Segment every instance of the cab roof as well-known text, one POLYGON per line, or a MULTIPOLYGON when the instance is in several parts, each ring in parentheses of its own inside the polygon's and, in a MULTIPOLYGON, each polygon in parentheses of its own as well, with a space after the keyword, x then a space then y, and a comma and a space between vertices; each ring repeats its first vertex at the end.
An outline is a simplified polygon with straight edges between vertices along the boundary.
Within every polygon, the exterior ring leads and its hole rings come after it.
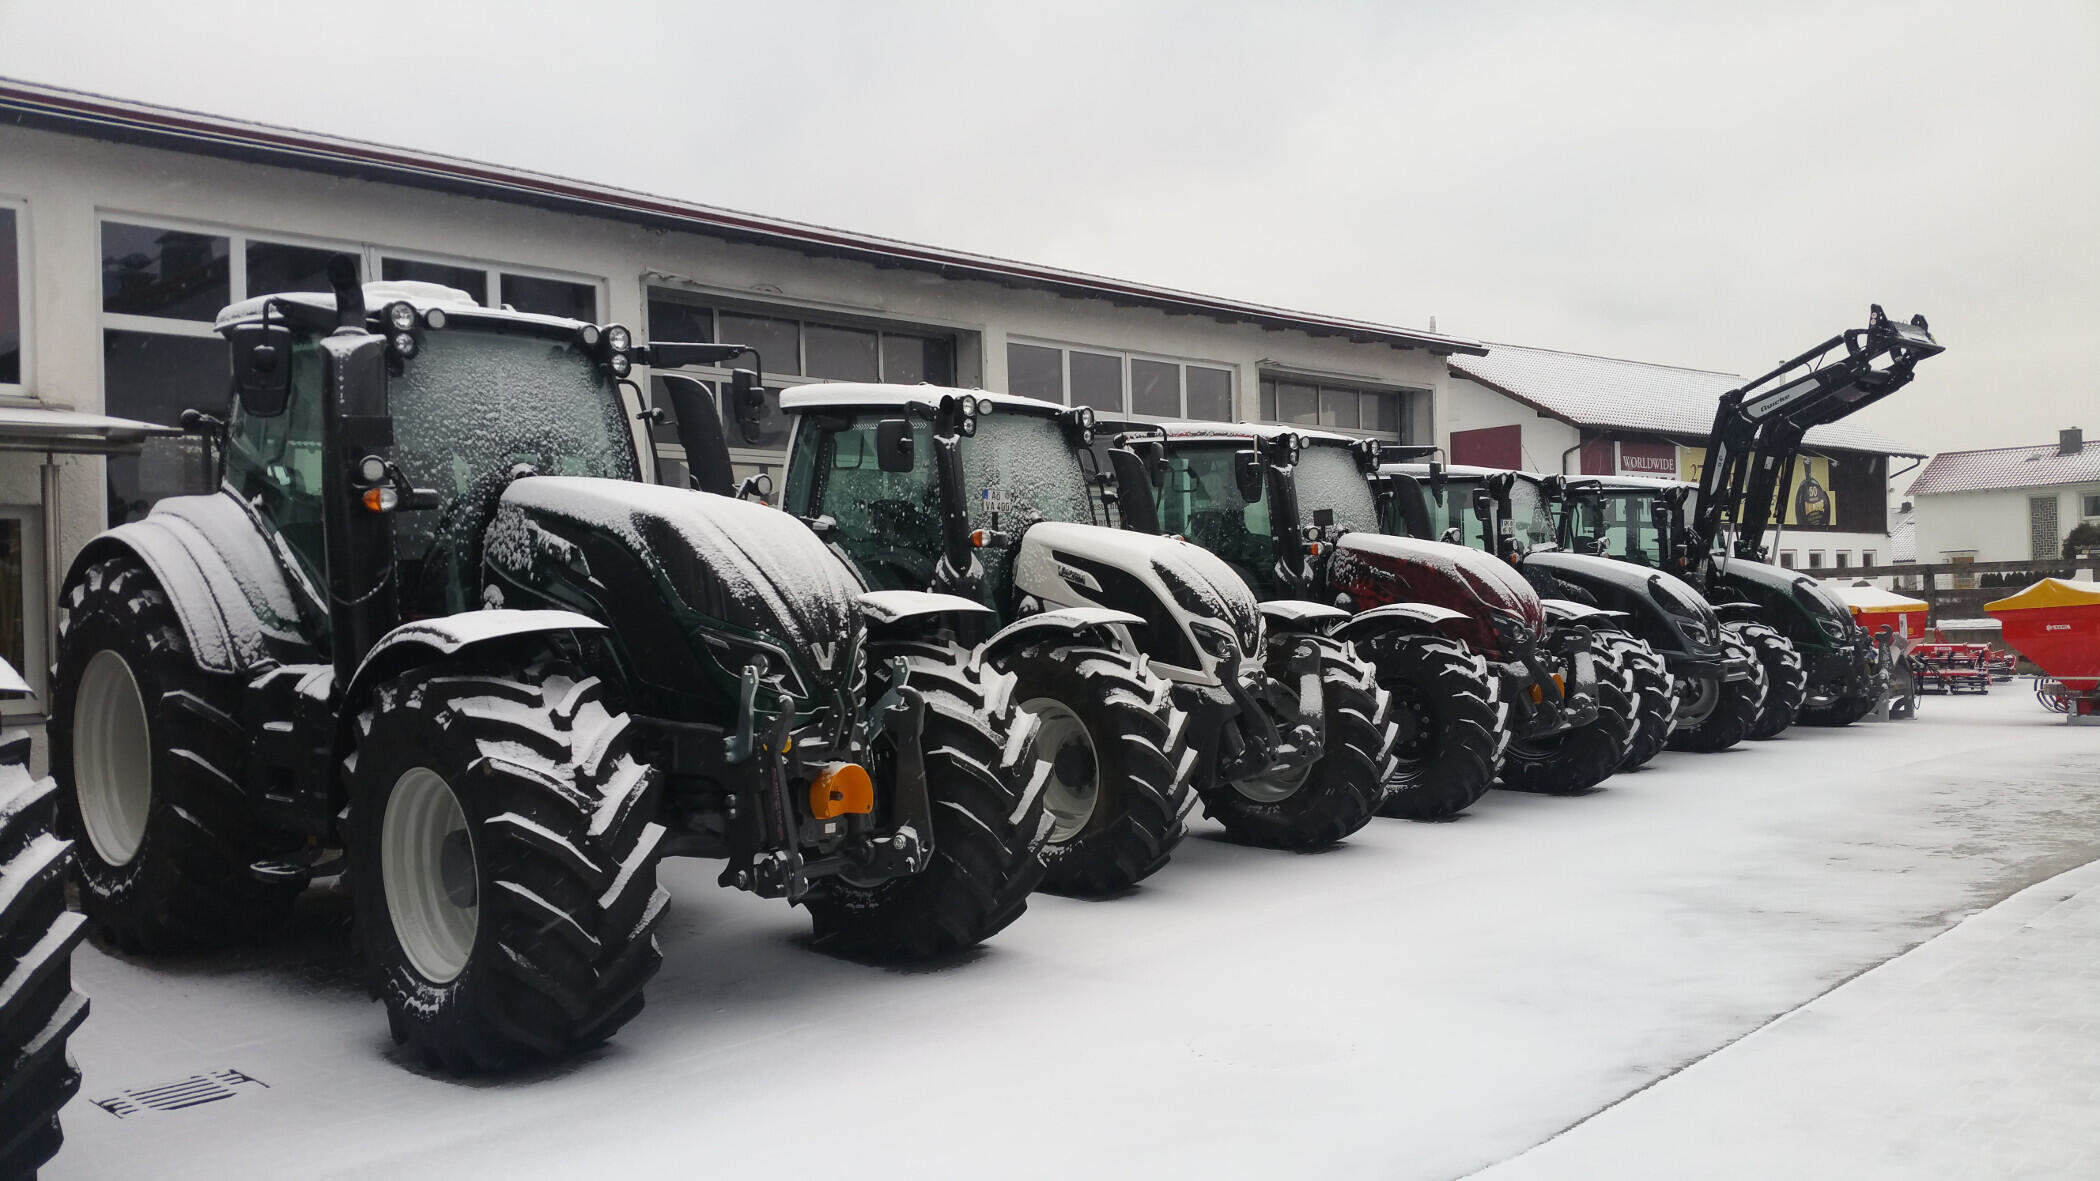
POLYGON ((1296 434, 1308 442, 1333 443, 1352 445, 1358 442, 1358 438, 1327 431, 1285 424, 1259 423, 1232 423, 1201 421, 1181 421, 1155 424, 1139 424, 1131 427, 1128 433, 1136 433, 1157 426, 1170 440, 1196 442, 1215 440, 1273 439, 1285 434, 1296 434))
MULTIPOLYGON (((1474 465, 1444 465, 1443 470, 1447 477, 1458 478, 1481 478, 1508 470, 1474 465)), ((1381 464, 1379 474, 1418 476, 1428 476, 1430 468, 1426 463, 1405 462, 1381 464)), ((1545 477, 1540 473, 1518 469, 1515 474, 1536 483, 1545 477)))
POLYGON ((1047 415, 1061 413, 1071 408, 1052 402, 1011 394, 928 384, 864 383, 822 383, 794 387, 783 391, 780 401, 783 411, 796 412, 824 408, 900 408, 911 401, 934 402, 947 395, 964 396, 991 401, 993 407, 1047 415))
MULTIPOLYGON (((503 308, 485 308, 464 290, 438 284, 414 281, 378 281, 362 284, 368 316, 376 317, 390 304, 407 301, 420 313, 440 308, 450 316, 464 316, 485 320, 498 320, 536 327, 575 330, 585 326, 582 321, 503 308)), ((214 321, 214 329, 222 332, 233 325, 260 320, 265 303, 273 301, 308 309, 332 319, 337 309, 333 292, 288 292, 251 297, 222 309, 214 321)))

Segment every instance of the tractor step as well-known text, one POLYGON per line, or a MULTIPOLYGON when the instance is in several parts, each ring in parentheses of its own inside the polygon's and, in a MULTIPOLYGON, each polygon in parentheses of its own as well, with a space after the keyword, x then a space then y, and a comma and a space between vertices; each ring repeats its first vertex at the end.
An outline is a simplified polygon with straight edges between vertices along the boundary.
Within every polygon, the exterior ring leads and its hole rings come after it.
POLYGON ((312 880, 341 874, 345 864, 345 855, 340 851, 316 851, 312 858, 298 857, 258 860, 251 865, 248 872, 253 879, 267 885, 303 888, 311 884, 312 880))

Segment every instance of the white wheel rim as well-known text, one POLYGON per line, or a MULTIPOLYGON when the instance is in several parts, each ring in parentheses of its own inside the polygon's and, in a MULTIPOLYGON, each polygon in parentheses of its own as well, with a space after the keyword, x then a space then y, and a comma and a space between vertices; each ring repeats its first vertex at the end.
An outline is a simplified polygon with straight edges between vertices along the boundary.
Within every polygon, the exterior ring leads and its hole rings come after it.
POLYGON ((77 691, 73 744, 75 788, 84 828, 97 855, 110 866, 127 865, 137 853, 145 836, 152 799, 151 738, 141 691, 126 661, 116 651, 105 649, 90 657, 77 691))
POLYGON ((1038 718, 1039 727, 1034 743, 1035 758, 1048 767, 1044 803, 1053 820, 1049 841, 1054 845, 1065 844, 1084 830, 1094 814, 1100 798, 1098 755, 1083 720, 1061 701, 1043 696, 1025 701, 1020 708, 1038 718))
POLYGON ((470 957, 478 925, 478 864, 462 808, 445 779, 432 770, 416 766, 397 779, 386 806, 380 838, 382 884, 387 908, 398 942, 415 971, 434 984, 448 983, 459 975, 470 957))

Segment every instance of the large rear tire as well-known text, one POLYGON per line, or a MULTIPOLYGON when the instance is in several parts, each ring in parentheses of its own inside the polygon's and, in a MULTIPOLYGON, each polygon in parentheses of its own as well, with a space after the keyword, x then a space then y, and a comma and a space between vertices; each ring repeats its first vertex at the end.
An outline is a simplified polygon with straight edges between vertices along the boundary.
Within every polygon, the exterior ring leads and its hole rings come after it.
POLYGON ((1501 701, 1499 678, 1490 673, 1483 659, 1457 641, 1438 636, 1406 635, 1379 636, 1368 644, 1381 687, 1391 695, 1397 736, 1386 782, 1387 794, 1379 815, 1424 821, 1450 818, 1478 801, 1493 784, 1507 737, 1507 704, 1501 701))
POLYGON ((1767 692, 1757 718, 1751 726, 1748 737, 1759 740, 1775 737, 1794 724, 1806 695, 1807 673, 1798 650, 1776 629, 1767 624, 1747 622, 1723 625, 1723 630, 1747 646, 1760 662, 1767 679, 1767 692))
MULTIPOLYGON (((921 743, 927 785, 934 810, 933 858, 918 874, 863 887, 835 878, 808 900, 817 946, 824 951, 869 962, 905 962, 952 954, 992 937, 1020 916, 1043 875, 1041 852, 1049 827, 1039 775, 1029 755, 1036 723, 1019 710, 1014 678, 987 665, 955 644, 912 643, 877 648, 870 658, 876 695, 887 691, 887 661, 899 655, 907 659, 907 684, 924 695, 921 743)), ((875 758, 879 797, 892 791, 881 747, 875 758)))
POLYGON ((1630 698, 1634 723, 1625 755, 1618 767, 1619 771, 1634 771, 1645 765, 1664 749, 1676 721, 1677 702, 1673 679, 1664 661, 1647 642, 1622 632, 1600 631, 1596 634, 1599 645, 1613 652, 1632 678, 1630 698))
POLYGON ((1130 888, 1164 866, 1186 833, 1185 819, 1193 803, 1187 715, 1171 702, 1171 685, 1152 671, 1146 658, 1104 648, 1043 642, 1025 647, 1006 664, 1017 680, 1016 698, 1040 724, 1032 750, 1050 819, 1050 834, 1044 849, 1046 890, 1073 895, 1102 895, 1130 888))
POLYGON ((1590 790, 1614 773, 1626 755, 1634 724, 1630 689, 1634 678, 1615 648, 1600 646, 1592 649, 1598 678, 1594 689, 1598 711, 1592 722, 1557 734, 1529 740, 1513 738, 1504 752, 1499 784, 1506 789, 1544 794, 1569 795, 1590 790))
POLYGON ((258 827, 240 782, 249 738, 239 723, 241 686, 237 679, 198 669, 166 593, 144 566, 129 557, 111 557, 91 567, 70 588, 61 607, 50 751, 53 774, 61 789, 61 831, 73 841, 81 907, 122 949, 139 953, 228 944, 275 930, 288 914, 296 889, 261 884, 248 873, 251 865, 288 847, 258 827))
POLYGON ((1376 669, 1347 643, 1317 636, 1285 635, 1271 639, 1266 654, 1267 674, 1284 700, 1295 705, 1297 693, 1287 666, 1294 649, 1309 645, 1316 651, 1323 707, 1323 751, 1317 760, 1292 772, 1227 783, 1209 782, 1203 797, 1206 810, 1236 841, 1262 847, 1295 850, 1319 849, 1340 841, 1367 825, 1385 799, 1389 761, 1398 731, 1390 719, 1391 697, 1378 683, 1376 669))
POLYGON ((506 646, 468 661, 412 670, 379 685, 356 719, 356 747, 346 762, 350 791, 350 867, 358 938, 372 990, 385 1004, 393 1039, 431 1068, 459 1074, 503 1070, 531 1061, 562 1058, 604 1041, 643 1008, 643 987, 662 962, 653 934, 668 899, 657 883, 659 776, 631 754, 630 719, 608 707, 603 682, 539 651, 506 646))
POLYGON ((87 1014, 88 1002, 70 986, 70 955, 84 932, 85 917, 67 911, 65 889, 69 844, 54 834, 59 793, 52 779, 33 780, 28 773, 29 738, 19 735, 0 742, 0 1177, 28 1177, 55 1154, 63 1139, 57 1113, 78 1090, 81 1078, 68 1050, 67 1039, 87 1014))

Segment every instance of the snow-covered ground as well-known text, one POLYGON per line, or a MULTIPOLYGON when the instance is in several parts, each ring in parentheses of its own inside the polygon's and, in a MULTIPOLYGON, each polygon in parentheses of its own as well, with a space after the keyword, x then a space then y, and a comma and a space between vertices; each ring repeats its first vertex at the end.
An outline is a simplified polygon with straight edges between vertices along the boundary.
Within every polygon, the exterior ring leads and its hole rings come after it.
MULTIPOLYGON (((935 970, 891 971, 835 961, 808 951, 802 914, 713 887, 710 864, 674 861, 663 872, 675 902, 661 934, 667 961, 643 1013, 600 1053, 534 1077, 464 1083, 421 1075, 395 1057, 379 1009, 354 986, 345 943, 325 928, 341 903, 317 898, 309 935, 246 956, 138 964, 83 947, 75 973, 95 1008, 74 1042, 87 1082, 66 1116, 67 1144, 48 1176, 215 1177, 291 1170, 303 1176, 603 1176, 615 1169, 727 1176, 773 1165, 891 1176, 1349 1175, 1451 1177, 1511 1158, 2029 884, 2100 857, 2100 729, 2064 727, 2016 683, 1983 698, 1929 699, 1918 723, 1815 730, 1709 757, 1672 753, 1582 799, 1495 794, 1453 824, 1380 821, 1337 851, 1299 856, 1237 848, 1204 822, 1164 872, 1126 897, 1093 903, 1038 897, 1022 920, 978 954, 935 970), (229 1068, 260 1080, 221 1102, 115 1118, 87 1101, 229 1068)), ((2068 1032, 2100 1043, 2100 1025, 2068 1032)))

